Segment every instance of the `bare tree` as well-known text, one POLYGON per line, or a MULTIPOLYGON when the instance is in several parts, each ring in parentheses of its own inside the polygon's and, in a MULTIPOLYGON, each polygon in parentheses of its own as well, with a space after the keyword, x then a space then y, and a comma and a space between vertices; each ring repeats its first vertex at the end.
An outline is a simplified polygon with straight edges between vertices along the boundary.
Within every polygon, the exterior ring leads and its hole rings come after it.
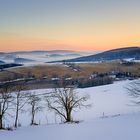
POLYGON ((26 96, 26 92, 22 92, 26 89, 25 86, 25 82, 21 82, 19 83, 14 86, 14 92, 15 90, 14 95, 14 97, 15 99, 13 103, 15 107, 14 110, 15 108, 15 121, 14 125, 17 129, 18 125, 19 112, 24 110, 23 109, 23 108, 27 102, 26 96))
POLYGON ((129 84, 127 88, 126 86, 127 91, 128 91, 130 96, 134 98, 133 103, 138 104, 136 105, 140 105, 140 79, 138 80, 137 80, 129 84))
POLYGON ((9 104, 12 102, 13 98, 11 94, 13 89, 12 88, 9 84, 5 84, 1 87, 0 88, 0 129, 1 129, 5 128, 3 126, 3 120, 6 114, 7 114, 7 110, 9 109, 9 104))
POLYGON ((28 102, 31 107, 31 125, 36 125, 35 120, 35 116, 37 112, 41 111, 43 107, 42 108, 40 101, 41 103, 41 98, 36 95, 35 93, 31 93, 29 97, 29 102, 28 102))
POLYGON ((54 110, 59 116, 64 117, 62 118, 66 121, 64 122, 73 122, 72 116, 72 112, 76 109, 81 109, 81 107, 88 107, 89 105, 84 103, 88 100, 89 96, 79 96, 76 91, 75 93, 75 88, 71 87, 67 88, 69 87, 64 87, 62 88, 56 88, 54 92, 49 94, 50 95, 46 96, 46 99, 49 109, 54 110))

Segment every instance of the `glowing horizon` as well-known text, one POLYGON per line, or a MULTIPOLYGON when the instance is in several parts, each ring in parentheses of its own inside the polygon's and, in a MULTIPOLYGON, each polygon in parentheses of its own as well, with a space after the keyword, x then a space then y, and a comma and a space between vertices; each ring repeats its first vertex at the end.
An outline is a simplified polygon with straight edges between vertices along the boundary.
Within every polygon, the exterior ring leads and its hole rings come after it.
POLYGON ((0 51, 17 51, 40 50, 66 50, 89 51, 100 51, 118 48, 133 46, 140 46, 140 27, 139 29, 140 21, 140 17, 139 19, 140 11, 139 7, 140 5, 140 1, 138 0, 86 0, 59 0, 61 1, 53 0, 19 0, 14 0, 12 1, 8 0, 0 1, 0 20, 1 18, 0 27, 0 51))

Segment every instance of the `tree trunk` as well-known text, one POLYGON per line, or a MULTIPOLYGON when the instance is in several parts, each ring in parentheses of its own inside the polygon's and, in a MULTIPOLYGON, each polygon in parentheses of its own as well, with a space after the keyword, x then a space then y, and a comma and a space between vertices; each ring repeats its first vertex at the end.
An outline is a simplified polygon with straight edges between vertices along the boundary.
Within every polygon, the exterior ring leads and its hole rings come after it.
POLYGON ((19 111, 19 95, 18 93, 16 106, 16 111, 15 124, 14 125, 16 129, 18 125, 18 121, 19 111))
POLYGON ((34 108, 34 104, 32 107, 32 114, 31 125, 32 125, 36 124, 34 122, 35 113, 34 108))
POLYGON ((34 114, 32 114, 31 125, 32 125, 36 124, 34 122, 34 114))
POLYGON ((14 125, 16 129, 18 125, 18 116, 19 112, 18 114, 18 108, 16 112, 15 125, 14 125))
POLYGON ((3 129, 3 119, 1 118, 3 118, 1 114, 0 115, 0 129, 3 129))
POLYGON ((3 129, 3 119, 2 110, 2 106, 0 102, 0 129, 3 129))
POLYGON ((67 111, 67 118, 66 122, 71 122, 72 121, 71 118, 71 112, 67 111))

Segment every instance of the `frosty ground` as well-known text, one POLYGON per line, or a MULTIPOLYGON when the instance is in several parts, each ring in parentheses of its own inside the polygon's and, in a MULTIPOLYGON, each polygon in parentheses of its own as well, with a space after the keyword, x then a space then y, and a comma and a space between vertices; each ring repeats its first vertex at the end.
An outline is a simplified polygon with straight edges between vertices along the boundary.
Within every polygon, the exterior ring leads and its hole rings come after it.
MULTIPOLYGON (((24 139, 29 140, 36 140, 40 139, 45 140, 140 140, 140 134, 139 132, 140 128, 140 106, 134 106, 131 101, 133 99, 129 96, 128 96, 126 88, 131 81, 128 80, 124 81, 116 82, 113 84, 89 88, 81 89, 77 89, 78 94, 89 94, 90 98, 89 103, 92 104, 92 107, 88 109, 83 109, 77 112, 73 112, 73 118, 82 122, 78 124, 59 124, 59 117, 55 118, 53 112, 48 112, 48 110, 44 110, 43 112, 40 112, 36 118, 37 121, 40 121, 41 125, 39 126, 29 126, 29 122, 30 120, 26 118, 31 116, 28 114, 21 114, 22 116, 20 122, 22 123, 22 127, 16 130, 12 131, 0 131, 0 140, 20 140, 24 139)), ((48 91, 46 88, 41 90, 36 90, 36 92, 41 93, 48 91)))

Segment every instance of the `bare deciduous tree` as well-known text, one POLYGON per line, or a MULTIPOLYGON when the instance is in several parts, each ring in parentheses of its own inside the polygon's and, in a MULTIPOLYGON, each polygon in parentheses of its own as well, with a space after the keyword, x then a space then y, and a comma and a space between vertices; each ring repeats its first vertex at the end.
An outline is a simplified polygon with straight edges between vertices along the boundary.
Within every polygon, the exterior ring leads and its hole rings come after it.
POLYGON ((36 125, 35 120, 35 116, 37 112, 41 111, 43 107, 42 108, 40 101, 41 103, 41 98, 36 95, 35 93, 31 93, 29 97, 29 102, 28 102, 31 107, 31 125, 36 125))
POLYGON ((129 86, 125 88, 128 90, 130 96, 134 98, 133 102, 138 105, 140 105, 140 79, 138 80, 137 80, 129 84, 129 86))
POLYGON ((23 109, 23 108, 27 102, 27 99, 24 97, 26 97, 26 93, 22 91, 24 91, 26 89, 24 84, 26 83, 21 82, 19 83, 18 84, 14 86, 14 92, 15 90, 14 95, 14 97, 15 99, 13 103, 15 107, 15 121, 14 125, 17 129, 18 125, 19 112, 24 110, 23 109))
POLYGON ((0 129, 1 129, 5 128, 3 126, 3 120, 5 116, 5 113, 6 115, 8 108, 9 110, 9 104, 12 102, 13 98, 11 94, 12 90, 13 90, 11 86, 9 84, 5 84, 1 87, 0 88, 0 129))
POLYGON ((66 87, 62 87, 64 88, 56 88, 54 92, 49 94, 50 95, 46 96, 46 99, 49 109, 54 110, 59 116, 64 117, 62 118, 66 121, 64 122, 73 122, 72 117, 72 111, 74 111, 76 109, 80 109, 82 107, 88 107, 89 105, 84 103, 88 100, 89 96, 79 96, 76 91, 75 93, 75 88, 71 87, 70 88, 66 87))

